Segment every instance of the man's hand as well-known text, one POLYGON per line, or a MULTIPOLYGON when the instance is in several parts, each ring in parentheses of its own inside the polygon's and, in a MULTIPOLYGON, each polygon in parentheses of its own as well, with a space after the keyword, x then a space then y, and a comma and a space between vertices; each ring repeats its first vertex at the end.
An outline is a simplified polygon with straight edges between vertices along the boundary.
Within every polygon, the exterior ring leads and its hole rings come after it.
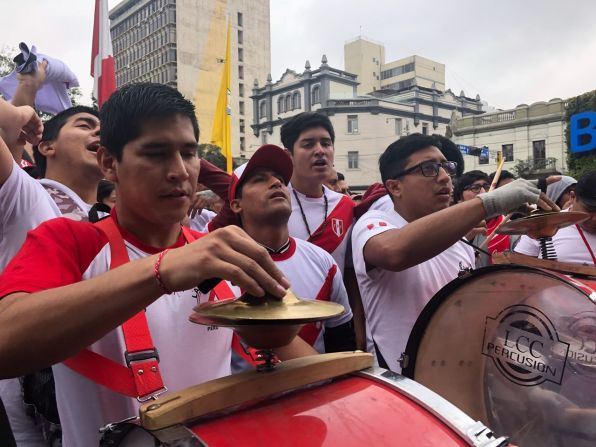
POLYGON ((1 117, 0 126, 4 133, 4 138, 6 143, 9 148, 14 148, 15 146, 22 145, 27 141, 35 145, 41 140, 43 129, 43 125, 41 120, 32 107, 28 106, 9 106, 8 114, 1 117))
POLYGON ((161 264, 160 272, 166 286, 171 290, 185 290, 195 287, 208 279, 217 278, 228 280, 255 296, 263 296, 266 292, 281 299, 290 285, 288 281, 278 269, 265 248, 259 245, 240 228, 235 226, 229 226, 217 230, 189 244, 171 251, 165 255, 161 264))
POLYGON ((469 241, 473 240, 477 235, 486 235, 487 229, 486 221, 484 220, 483 220, 479 223, 466 234, 465 238, 469 241))
POLYGON ((208 206, 210 202, 210 199, 200 192, 196 192, 192 198, 192 202, 189 211, 188 215, 192 220, 196 215, 201 214, 202 210, 208 206))
POLYGON ((537 181, 530 181, 522 179, 518 179, 508 184, 485 194, 481 194, 477 196, 482 202, 486 213, 486 219, 499 215, 504 215, 516 210, 519 207, 527 203, 536 204, 541 208, 547 211, 560 211, 559 207, 541 191, 537 186, 537 181))
POLYGON ((29 73, 21 73, 17 74, 17 78, 19 85, 29 88, 35 89, 35 91, 39 90, 45 81, 46 77, 46 70, 48 65, 48 61, 44 59, 44 60, 40 62, 38 60, 37 69, 29 73))

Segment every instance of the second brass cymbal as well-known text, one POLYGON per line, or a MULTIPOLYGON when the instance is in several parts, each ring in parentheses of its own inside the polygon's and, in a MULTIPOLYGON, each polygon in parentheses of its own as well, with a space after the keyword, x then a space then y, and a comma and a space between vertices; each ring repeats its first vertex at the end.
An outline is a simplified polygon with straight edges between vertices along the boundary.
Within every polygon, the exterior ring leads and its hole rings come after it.
POLYGON ((560 229, 575 224, 580 223, 589 218, 589 214, 581 212, 571 212, 553 212, 539 213, 513 220, 502 225, 496 232, 500 234, 517 235, 527 235, 534 238, 547 237, 552 237, 560 229))

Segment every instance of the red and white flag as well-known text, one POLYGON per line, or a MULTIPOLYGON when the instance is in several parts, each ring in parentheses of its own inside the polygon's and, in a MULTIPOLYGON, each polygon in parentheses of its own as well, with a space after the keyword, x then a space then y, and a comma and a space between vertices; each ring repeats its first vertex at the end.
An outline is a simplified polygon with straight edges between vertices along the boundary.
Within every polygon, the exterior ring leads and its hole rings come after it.
POLYGON ((94 85, 93 94, 100 108, 115 89, 116 91, 115 70, 108 12, 108 0, 95 0, 95 11, 93 35, 91 65, 91 76, 94 77, 94 85))

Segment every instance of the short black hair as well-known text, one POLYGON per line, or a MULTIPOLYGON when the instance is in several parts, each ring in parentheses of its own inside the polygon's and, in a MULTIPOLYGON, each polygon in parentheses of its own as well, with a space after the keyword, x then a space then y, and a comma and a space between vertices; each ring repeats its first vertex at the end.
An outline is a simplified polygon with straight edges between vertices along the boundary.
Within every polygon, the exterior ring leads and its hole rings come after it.
MULTIPOLYGON (((58 136, 60 131, 70 117, 80 113, 87 113, 96 117, 99 117, 98 111, 91 107, 78 105, 64 110, 55 115, 45 122, 41 140, 43 142, 55 140, 58 136)), ((33 146, 33 154, 36 166, 36 172, 39 177, 45 177, 47 166, 47 160, 45 156, 39 152, 38 145, 33 146)))
POLYGON ((405 167, 410 156, 416 152, 431 146, 435 146, 439 149, 437 140, 432 137, 418 133, 414 133, 400 138, 388 146, 379 159, 379 168, 383 185, 388 180, 396 177, 405 167))
POLYGON ((109 180, 103 179, 98 183, 97 194, 97 202, 101 202, 105 199, 109 197, 115 188, 115 184, 109 180))
MULTIPOLYGON (((502 170, 499 179, 499 184, 502 180, 511 179, 515 179, 517 178, 514 174, 509 171, 505 170, 502 170)), ((496 171, 490 174, 490 182, 492 183, 496 174, 496 171)))
POLYGON ((479 180, 483 180, 487 183, 491 183, 489 176, 485 172, 478 170, 473 170, 465 173, 458 178, 454 188, 454 200, 456 203, 462 200, 464 188, 470 185, 479 180))
POLYGON ((179 91, 169 86, 162 84, 145 82, 130 84, 120 88, 113 93, 103 105, 100 111, 101 130, 100 135, 100 142, 119 162, 122 158, 122 152, 125 145, 139 136, 145 123, 150 120, 168 118, 178 114, 188 117, 192 124, 195 137, 198 142, 199 134, 199 129, 194 106, 189 100, 185 99, 179 91))
POLYGON ((338 171, 335 172, 337 172, 338 180, 339 181, 344 181, 345 179, 345 178, 344 174, 338 171))
POLYGON ((437 142, 437 146, 449 161, 453 161, 457 163, 456 174, 456 178, 462 175, 465 169, 464 157, 459 149, 455 143, 449 139, 441 135, 433 134, 432 136, 437 142))
POLYGON ((288 149, 292 154, 294 145, 301 133, 306 130, 317 127, 322 127, 329 133, 331 140, 334 144, 335 136, 333 126, 329 118, 325 115, 315 112, 303 112, 292 117, 281 126, 280 135, 282 143, 286 149, 288 149))

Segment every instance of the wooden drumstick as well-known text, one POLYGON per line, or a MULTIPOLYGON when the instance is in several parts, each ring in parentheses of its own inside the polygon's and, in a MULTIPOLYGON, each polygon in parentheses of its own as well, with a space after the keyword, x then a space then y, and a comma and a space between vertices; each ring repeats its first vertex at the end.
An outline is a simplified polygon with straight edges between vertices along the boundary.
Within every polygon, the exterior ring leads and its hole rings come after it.
POLYGON ((497 167, 493 180, 491 184, 488 192, 489 192, 493 191, 496 187, 499 181, 501 173, 504 163, 504 159, 500 150, 497 154, 497 167))
POLYGON ((489 243, 496 234, 497 230, 511 219, 513 213, 509 213, 511 214, 506 215, 502 221, 503 222, 500 222, 486 238, 485 240, 479 247, 483 249, 485 246, 487 247, 489 243))

